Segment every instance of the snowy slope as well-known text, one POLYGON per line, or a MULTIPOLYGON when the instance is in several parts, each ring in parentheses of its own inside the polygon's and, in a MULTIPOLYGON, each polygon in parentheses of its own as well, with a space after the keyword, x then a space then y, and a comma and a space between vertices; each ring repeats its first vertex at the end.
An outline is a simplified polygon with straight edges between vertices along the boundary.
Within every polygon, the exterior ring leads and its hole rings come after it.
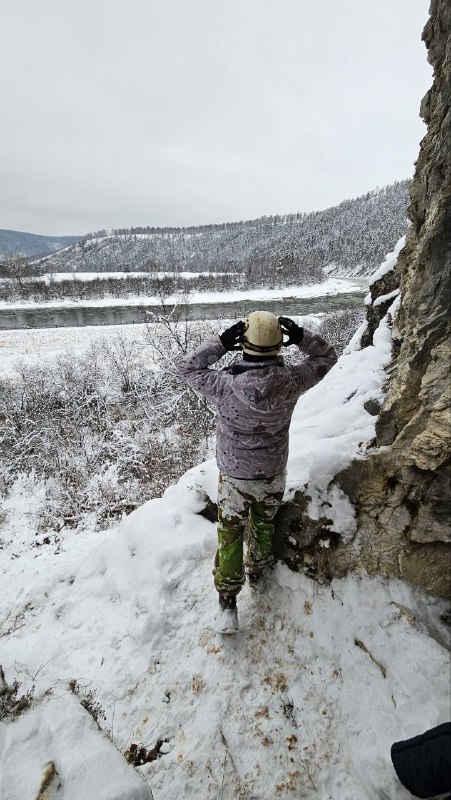
POLYGON ((0 229, 0 260, 10 255, 21 255, 31 257, 35 257, 54 252, 73 245, 82 238, 79 236, 48 236, 19 231, 0 229))
POLYGON ((327 275, 348 277, 369 275, 376 267, 385 253, 405 231, 409 181, 401 181, 322 211, 267 217, 246 221, 188 228, 137 228, 116 230, 107 235, 88 237, 67 250, 50 256, 42 261, 42 267, 51 272, 83 271, 107 272, 132 268, 137 271, 150 264, 152 270, 182 269, 192 271, 243 270, 259 281, 273 280, 275 273, 287 283, 319 281, 325 268, 327 275))
MULTIPOLYGON (((133 742, 159 749, 158 758, 139 768, 158 800, 192 798, 272 800, 278 797, 314 800, 406 800, 409 796, 397 782, 389 758, 390 744, 446 720, 449 712, 448 659, 442 604, 401 581, 355 574, 324 587, 280 564, 268 576, 265 593, 255 594, 246 586, 239 598, 240 633, 228 639, 213 632, 217 600, 210 572, 215 546, 215 526, 200 514, 208 497, 215 499, 217 471, 211 460, 187 472, 161 499, 151 500, 125 519, 118 529, 95 534, 89 531, 62 533, 58 545, 39 544, 33 525, 33 499, 24 480, 8 502, 0 555, 2 606, 0 621, 1 661, 7 681, 21 680, 23 692, 34 686, 35 715, 45 715, 48 698, 69 695, 68 683, 75 680, 85 693, 92 690, 105 715, 102 725, 122 752, 133 742)), ((390 359, 390 329, 387 317, 375 335, 374 346, 359 351, 357 337, 324 380, 298 402, 292 424, 287 495, 307 483, 312 499, 311 514, 320 513, 323 501, 331 501, 336 527, 349 537, 354 531, 353 511, 345 497, 328 489, 329 478, 359 453, 359 444, 374 436, 374 419, 362 408, 366 398, 381 397, 385 366, 390 359)), ((0 774, 5 763, 12 722, 0 722, 0 774)), ((44 734, 38 750, 48 761, 57 756, 44 734)), ((22 794, 8 794, 0 782, 1 800, 23 800, 22 794)))
POLYGON ((97 725, 88 712, 84 710, 77 698, 63 691, 57 691, 50 694, 37 706, 0 730, 0 748, 2 767, 0 778, 0 795, 3 800, 12 798, 35 799, 39 787, 44 783, 49 793, 39 796, 39 800, 51 800, 62 795, 67 800, 153 800, 150 788, 125 760, 107 737, 100 732, 97 725))
MULTIPOLYGON (((1 627, 16 629, 2 639, 2 660, 6 675, 24 680, 24 689, 34 682, 36 696, 50 689, 59 697, 74 678, 88 690, 94 688, 117 746, 123 750, 133 741, 150 746, 163 739, 162 757, 141 768, 157 800, 183 798, 315 798, 349 800, 409 797, 397 785, 389 763, 390 744, 444 720, 448 712, 448 657, 440 642, 444 634, 438 617, 443 605, 399 582, 354 575, 323 588, 280 564, 268 579, 265 594, 253 595, 247 586, 240 598, 241 632, 233 639, 217 636, 213 629, 216 598, 211 583, 211 565, 215 544, 214 526, 196 513, 202 508, 204 491, 214 495, 215 467, 211 462, 190 471, 160 500, 152 500, 124 521, 119 532, 111 531, 96 544, 90 534, 68 537, 56 548, 22 549, 19 533, 25 520, 18 520, 15 538, 5 549, 4 556, 18 555, 2 578, 4 608, 11 612, 1 627)), ((0 724, 0 753, 9 725, 0 724)), ((55 755, 45 742, 39 746, 48 759, 55 755)), ((5 795, 11 800, 23 800, 21 795, 5 795)))

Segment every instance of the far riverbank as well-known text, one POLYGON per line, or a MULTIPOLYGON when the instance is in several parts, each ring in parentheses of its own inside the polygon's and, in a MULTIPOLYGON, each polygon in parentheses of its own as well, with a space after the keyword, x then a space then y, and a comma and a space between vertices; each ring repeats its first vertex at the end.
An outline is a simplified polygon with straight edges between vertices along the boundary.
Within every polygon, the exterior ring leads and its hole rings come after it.
POLYGON ((79 304, 66 302, 50 305, 29 304, 15 305, 2 304, 0 308, 0 330, 17 330, 31 328, 72 327, 152 323, 153 316, 162 314, 165 309, 169 313, 176 304, 183 317, 189 320, 239 318, 256 309, 268 310, 274 313, 300 316, 356 307, 362 304, 367 291, 367 282, 360 280, 336 280, 309 287, 291 287, 285 290, 263 290, 246 293, 242 292, 206 294, 197 293, 183 303, 183 297, 165 298, 165 307, 157 298, 117 300, 109 298, 93 303, 79 304))

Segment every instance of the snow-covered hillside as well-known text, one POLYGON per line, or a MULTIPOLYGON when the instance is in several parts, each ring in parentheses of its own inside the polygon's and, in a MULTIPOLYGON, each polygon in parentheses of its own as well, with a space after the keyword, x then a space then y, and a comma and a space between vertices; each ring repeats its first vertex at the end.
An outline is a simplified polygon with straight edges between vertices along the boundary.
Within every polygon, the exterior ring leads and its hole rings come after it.
MULTIPOLYGON (((102 800, 144 800, 149 785, 156 799, 281 800, 408 800, 409 794, 399 785, 390 763, 390 745, 446 720, 449 710, 448 659, 443 605, 400 581, 355 574, 324 587, 280 564, 268 575, 264 592, 256 593, 245 587, 239 598, 240 632, 234 637, 221 637, 213 630, 217 599, 210 571, 215 547, 215 525, 202 515, 207 499, 216 500, 217 468, 212 460, 188 470, 161 498, 149 501, 123 520, 119 528, 97 533, 87 530, 62 532, 58 542, 49 544, 33 525, 34 498, 25 479, 18 483, 5 506, 0 564, 2 586, 1 661, 8 685, 19 680, 18 696, 30 691, 30 709, 0 723, 0 796, 5 800, 36 796, 45 762, 55 763, 63 800, 82 798, 102 800), (78 700, 88 707, 122 753, 133 744, 142 745, 149 760, 138 768, 146 783, 137 783, 137 774, 117 761, 117 754, 87 716, 80 717, 78 700), (84 731, 90 740, 87 772, 79 746, 84 731), (94 755, 102 767, 92 770, 94 755)), ((365 453, 362 444, 374 436, 374 419, 363 407, 368 398, 380 399, 391 348, 390 315, 377 329, 372 346, 359 350, 359 333, 324 380, 299 400, 292 422, 286 497, 305 484, 312 498, 310 515, 320 514, 324 502, 337 530, 348 539, 355 533, 353 510, 343 493, 328 485, 336 470, 365 453)), ((398 297, 388 313, 396 314, 398 297)))
POLYGON ((19 231, 0 229, 0 260, 8 256, 19 256, 36 257, 51 253, 74 244, 82 237, 78 236, 48 236, 19 231))
POLYGON ((402 181, 323 211, 262 218, 250 221, 181 229, 171 228, 163 229, 141 228, 123 229, 85 239, 74 246, 46 258, 40 265, 44 271, 69 272, 139 270, 145 267, 153 270, 224 271, 243 271, 257 284, 278 280, 279 284, 319 282, 326 275, 347 277, 366 276, 372 272, 406 229, 406 218, 408 181, 402 181))

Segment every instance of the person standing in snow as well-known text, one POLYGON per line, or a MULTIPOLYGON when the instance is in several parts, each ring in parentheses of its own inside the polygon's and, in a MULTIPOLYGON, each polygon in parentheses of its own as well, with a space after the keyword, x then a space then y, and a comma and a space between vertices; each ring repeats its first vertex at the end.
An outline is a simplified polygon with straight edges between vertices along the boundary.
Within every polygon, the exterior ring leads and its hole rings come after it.
POLYGON ((178 374, 190 387, 213 401, 217 411, 217 461, 220 472, 218 491, 218 546, 213 573, 215 586, 219 594, 218 632, 233 633, 238 629, 236 598, 247 578, 251 587, 257 587, 266 567, 273 563, 272 542, 275 515, 282 501, 285 487, 289 427, 293 411, 299 396, 320 381, 335 363, 338 357, 332 344, 300 327, 288 317, 278 317, 267 311, 255 311, 217 336, 208 339, 181 361, 177 368, 178 374), (307 357, 300 365, 287 366, 280 354, 282 346, 296 345, 307 357), (242 349, 243 359, 219 371, 209 368, 228 352, 242 349), (243 563, 243 537, 248 520, 249 524, 246 559, 243 563), (289 339, 283 341, 284 333, 289 339))

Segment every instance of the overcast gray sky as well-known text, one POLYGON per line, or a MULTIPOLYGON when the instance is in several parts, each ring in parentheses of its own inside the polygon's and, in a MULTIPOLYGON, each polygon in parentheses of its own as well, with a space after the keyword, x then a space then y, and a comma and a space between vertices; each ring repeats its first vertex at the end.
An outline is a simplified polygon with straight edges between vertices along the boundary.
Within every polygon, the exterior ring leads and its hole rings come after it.
POLYGON ((85 233, 96 229, 136 225, 188 225, 254 218, 262 215, 321 209, 411 174, 425 128, 418 115, 420 101, 433 79, 421 33, 428 16, 428 0, 129 0, 1 0, 0 95, 0 227, 57 235, 85 233))

